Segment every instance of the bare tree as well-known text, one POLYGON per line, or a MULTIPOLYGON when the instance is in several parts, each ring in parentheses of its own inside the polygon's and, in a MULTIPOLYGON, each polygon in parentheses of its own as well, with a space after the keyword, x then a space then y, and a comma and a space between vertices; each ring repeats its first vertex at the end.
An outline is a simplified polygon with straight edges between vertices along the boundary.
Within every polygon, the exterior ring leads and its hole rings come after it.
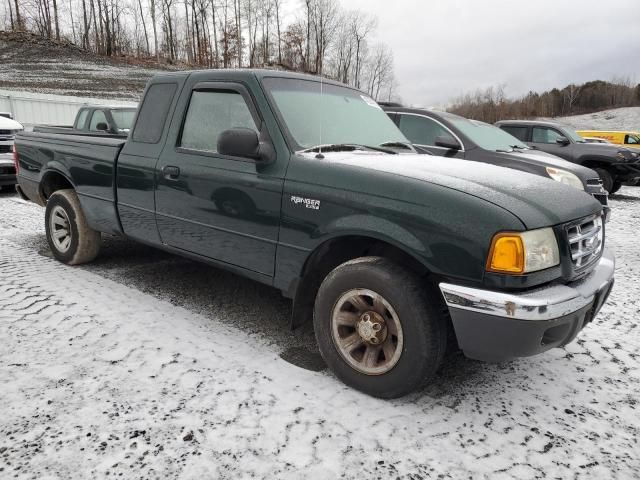
POLYGON ((373 32, 377 25, 377 19, 359 11, 356 11, 351 19, 351 31, 354 38, 355 49, 354 68, 354 84, 356 88, 361 88, 361 72, 365 57, 367 37, 373 32))

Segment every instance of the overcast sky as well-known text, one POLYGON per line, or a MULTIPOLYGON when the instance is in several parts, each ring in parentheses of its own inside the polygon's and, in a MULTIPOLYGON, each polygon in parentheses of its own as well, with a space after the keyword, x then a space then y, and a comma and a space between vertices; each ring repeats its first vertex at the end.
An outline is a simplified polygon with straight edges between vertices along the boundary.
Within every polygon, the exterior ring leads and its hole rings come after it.
POLYGON ((516 96, 532 90, 539 91, 595 79, 611 80, 614 76, 627 76, 640 83, 640 0, 344 0, 339 0, 343 8, 367 11, 378 17, 377 39, 388 44, 393 50, 400 95, 405 103, 424 106, 440 105, 463 93, 492 85, 505 84, 507 95, 516 96))

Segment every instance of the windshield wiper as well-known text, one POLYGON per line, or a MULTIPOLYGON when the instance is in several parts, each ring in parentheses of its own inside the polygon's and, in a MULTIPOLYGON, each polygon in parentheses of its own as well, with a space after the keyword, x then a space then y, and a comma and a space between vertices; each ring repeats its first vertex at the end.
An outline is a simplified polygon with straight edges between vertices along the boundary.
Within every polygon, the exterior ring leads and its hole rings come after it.
POLYGON ((520 145, 509 145, 511 149, 512 148, 514 150, 518 149, 519 150, 526 150, 530 149, 529 147, 520 145))
POLYGON ((406 142, 396 141, 390 141, 379 144, 379 148, 380 147, 402 148, 413 151, 414 147, 410 143, 406 142))
POLYGON ((390 149, 381 147, 358 144, 342 143, 344 144, 330 144, 320 145, 308 148, 302 151, 303 153, 314 152, 337 152, 344 151, 367 150, 379 151, 385 153, 395 155, 399 153, 390 149))

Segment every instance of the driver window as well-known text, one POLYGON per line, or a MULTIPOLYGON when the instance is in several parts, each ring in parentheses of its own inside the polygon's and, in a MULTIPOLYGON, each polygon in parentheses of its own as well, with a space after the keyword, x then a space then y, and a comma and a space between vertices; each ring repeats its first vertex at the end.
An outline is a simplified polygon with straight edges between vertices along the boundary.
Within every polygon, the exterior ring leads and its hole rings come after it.
POLYGON ((100 122, 101 123, 107 124, 107 120, 104 111, 100 110, 95 110, 92 116, 89 129, 91 131, 97 132, 103 130, 98 130, 97 126, 100 122))
POLYGON ((634 136, 635 135, 626 135, 625 138, 625 144, 638 144, 640 143, 639 138, 634 136))
POLYGON ((534 127, 532 134, 532 142, 537 143, 551 144, 555 144, 558 139, 564 137, 559 132, 550 128, 544 127, 534 127))
POLYGON ((212 152, 217 152, 218 137, 223 131, 234 128, 248 128, 258 132, 256 124, 244 99, 240 93, 232 91, 193 91, 184 124, 180 145, 181 147, 212 152))
POLYGON ((419 145, 434 146, 436 137, 443 136, 452 137, 449 131, 436 122, 429 118, 414 115, 400 114, 399 128, 411 143, 419 145))

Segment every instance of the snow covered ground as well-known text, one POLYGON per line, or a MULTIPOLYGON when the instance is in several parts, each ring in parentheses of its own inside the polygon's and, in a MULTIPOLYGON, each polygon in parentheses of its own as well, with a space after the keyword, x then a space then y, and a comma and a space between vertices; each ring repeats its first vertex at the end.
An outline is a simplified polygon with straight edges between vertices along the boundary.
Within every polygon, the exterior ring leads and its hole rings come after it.
POLYGON ((99 478, 219 479, 258 478, 298 479, 369 478, 417 479, 436 478, 564 478, 630 479, 640 477, 640 327, 640 260, 637 237, 640 220, 640 188, 625 187, 612 200, 613 218, 608 227, 608 243, 617 251, 617 282, 608 304, 574 344, 531 358, 493 366, 471 361, 457 354, 449 355, 435 383, 421 392, 399 400, 385 401, 370 398, 342 385, 327 370, 311 371, 283 360, 279 354, 293 351, 314 359, 313 336, 309 329, 291 333, 286 329, 290 308, 276 291, 222 271, 139 246, 122 239, 106 239, 102 254, 93 265, 69 268, 50 258, 43 230, 43 210, 10 194, 0 194, 0 395, 0 478, 76 479, 99 478))
POLYGON ((607 130, 640 131, 640 107, 625 107, 588 114, 563 117, 554 118, 553 120, 569 125, 578 130, 607 130))

